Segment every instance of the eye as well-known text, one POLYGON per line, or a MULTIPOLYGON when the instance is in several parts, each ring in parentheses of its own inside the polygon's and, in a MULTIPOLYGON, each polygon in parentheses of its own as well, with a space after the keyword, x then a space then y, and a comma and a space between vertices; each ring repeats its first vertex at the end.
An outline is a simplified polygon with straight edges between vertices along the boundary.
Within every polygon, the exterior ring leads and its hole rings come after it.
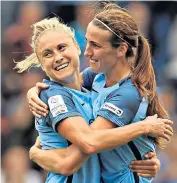
POLYGON ((43 56, 48 58, 52 56, 52 52, 47 51, 47 52, 44 53, 43 56))
POLYGON ((94 42, 91 43, 93 47, 97 48, 101 47, 99 46, 94 42))
POLYGON ((66 47, 65 45, 58 45, 58 50, 60 51, 64 51, 66 47))

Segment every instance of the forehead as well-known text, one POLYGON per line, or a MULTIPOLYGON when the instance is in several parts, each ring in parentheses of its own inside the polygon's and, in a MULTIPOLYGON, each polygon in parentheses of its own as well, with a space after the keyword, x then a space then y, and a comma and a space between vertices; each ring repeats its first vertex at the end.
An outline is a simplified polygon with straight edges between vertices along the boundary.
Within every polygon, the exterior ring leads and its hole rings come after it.
POLYGON ((91 21, 88 25, 86 33, 86 38, 88 41, 92 41, 100 43, 104 43, 109 42, 112 35, 112 34, 109 30, 105 30, 100 28, 96 26, 95 26, 91 21))
POLYGON ((39 39, 37 44, 38 46, 37 45, 38 50, 45 50, 47 48, 53 47, 58 45, 61 44, 73 44, 73 40, 72 40, 71 36, 70 36, 66 33, 64 32, 52 31, 48 31, 44 33, 39 39))

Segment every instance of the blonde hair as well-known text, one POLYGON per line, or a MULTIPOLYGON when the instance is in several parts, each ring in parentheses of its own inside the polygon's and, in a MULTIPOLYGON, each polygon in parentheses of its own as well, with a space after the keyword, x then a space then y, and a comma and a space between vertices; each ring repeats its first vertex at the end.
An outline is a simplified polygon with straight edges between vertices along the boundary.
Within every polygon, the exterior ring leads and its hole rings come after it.
POLYGON ((36 67, 40 67, 41 65, 41 64, 37 55, 37 45, 40 38, 43 35, 48 31, 56 31, 60 32, 62 31, 66 33, 71 37, 74 42, 78 47, 80 53, 80 50, 78 44, 75 39, 75 34, 74 29, 71 28, 66 25, 59 19, 55 17, 53 18, 47 18, 35 23, 31 26, 33 29, 33 35, 31 40, 31 44, 30 44, 33 50, 33 53, 25 59, 19 62, 17 62, 13 61, 17 64, 16 65, 14 69, 18 69, 17 73, 21 73, 26 70, 34 66, 36 67))

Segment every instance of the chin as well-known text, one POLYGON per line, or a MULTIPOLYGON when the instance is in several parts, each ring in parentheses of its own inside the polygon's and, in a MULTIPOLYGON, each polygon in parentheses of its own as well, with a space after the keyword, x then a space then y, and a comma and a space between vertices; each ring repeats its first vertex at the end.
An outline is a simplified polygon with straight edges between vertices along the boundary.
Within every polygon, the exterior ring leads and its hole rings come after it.
POLYGON ((97 67, 90 66, 90 69, 95 72, 101 72, 100 69, 101 68, 95 68, 97 67))

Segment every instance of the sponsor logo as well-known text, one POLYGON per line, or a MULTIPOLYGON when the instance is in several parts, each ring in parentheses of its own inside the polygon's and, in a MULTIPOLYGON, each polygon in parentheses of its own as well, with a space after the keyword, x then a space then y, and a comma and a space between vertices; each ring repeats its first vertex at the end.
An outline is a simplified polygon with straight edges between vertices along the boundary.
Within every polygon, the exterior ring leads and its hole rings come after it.
POLYGON ((109 103, 104 103, 101 108, 102 109, 106 109, 112 112, 118 116, 122 116, 123 112, 123 110, 113 104, 109 103))

